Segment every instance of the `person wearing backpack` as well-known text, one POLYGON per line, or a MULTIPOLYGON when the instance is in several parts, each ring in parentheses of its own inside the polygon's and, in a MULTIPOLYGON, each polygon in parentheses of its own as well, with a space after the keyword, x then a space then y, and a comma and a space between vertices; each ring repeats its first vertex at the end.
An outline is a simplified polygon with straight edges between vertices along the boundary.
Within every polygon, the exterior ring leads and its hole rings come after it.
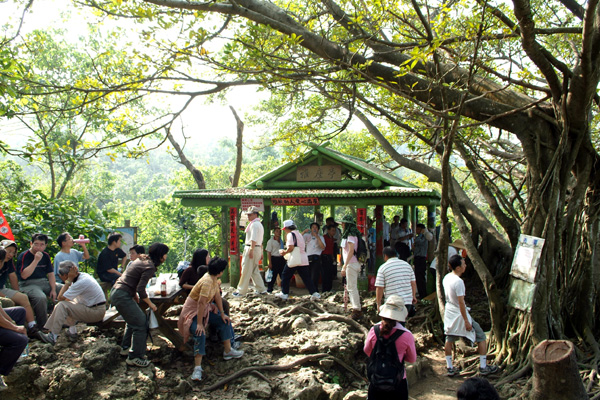
POLYGON ((408 400, 408 386, 404 362, 414 363, 416 359, 416 350, 414 337, 411 332, 402 326, 401 322, 405 321, 408 313, 402 297, 397 295, 391 295, 380 309, 379 315, 383 320, 371 328, 367 336, 364 347, 364 352, 369 358, 367 362, 367 375, 369 379, 368 400, 388 399, 401 400, 408 400))
POLYGON ((341 270, 341 275, 346 278, 348 294, 352 308, 351 318, 356 320, 362 315, 360 299, 358 288, 358 279, 361 269, 361 265, 358 259, 360 251, 359 245, 359 241, 364 242, 361 234, 356 225, 354 218, 349 215, 345 215, 341 221, 342 229, 342 240, 341 245, 344 264, 341 270))

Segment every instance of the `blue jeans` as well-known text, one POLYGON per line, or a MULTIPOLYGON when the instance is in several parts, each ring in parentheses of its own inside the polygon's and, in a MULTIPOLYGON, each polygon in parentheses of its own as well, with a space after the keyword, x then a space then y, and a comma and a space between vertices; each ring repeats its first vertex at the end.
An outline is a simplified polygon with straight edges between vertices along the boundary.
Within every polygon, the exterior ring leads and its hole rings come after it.
POLYGON ((129 359, 140 358, 144 358, 146 351, 146 341, 148 333, 146 322, 146 314, 141 309, 130 294, 124 290, 120 289, 116 289, 111 294, 111 302, 116 308, 126 322, 126 327, 123 339, 121 345, 124 348, 131 348, 129 355, 129 359))
POLYGON ((289 294, 290 281, 295 272, 298 272, 310 294, 317 292, 317 291, 311 278, 310 270, 308 265, 289 268, 286 262, 283 272, 281 280, 282 294, 289 294))
MULTIPOLYGON (((223 322, 220 312, 217 313, 209 312, 209 324, 216 329, 220 337, 221 341, 231 340, 233 337, 233 329, 230 322, 228 323, 223 322)), ((194 338, 194 355, 206 355, 205 349, 206 335, 204 332, 201 336, 196 336, 197 323, 198 317, 195 316, 190 327, 190 331, 194 338)))
MULTIPOLYGON (((11 371, 29 342, 27 335, 21 334, 9 329, 0 328, 0 375, 8 375, 11 371)), ((15 321, 17 325, 22 326, 25 322, 25 317, 26 313, 24 307, 12 307, 3 309, 9 317, 15 321)))

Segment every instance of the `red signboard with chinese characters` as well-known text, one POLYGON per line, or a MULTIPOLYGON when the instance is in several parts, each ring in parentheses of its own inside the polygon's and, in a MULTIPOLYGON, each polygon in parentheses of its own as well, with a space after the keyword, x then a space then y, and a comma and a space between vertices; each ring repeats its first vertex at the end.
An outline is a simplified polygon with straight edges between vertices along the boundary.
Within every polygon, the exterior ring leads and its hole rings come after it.
POLYGON ((366 239, 366 228, 367 216, 367 212, 366 208, 358 208, 357 211, 357 227, 366 239))
POLYGON ((314 206, 319 205, 319 199, 315 197, 309 197, 305 198, 272 198, 271 200, 273 206, 314 206))
POLYGON ((238 255, 239 253, 238 225, 237 224, 237 215, 238 209, 235 207, 229 207, 229 224, 230 228, 229 247, 229 251, 230 255, 238 255))

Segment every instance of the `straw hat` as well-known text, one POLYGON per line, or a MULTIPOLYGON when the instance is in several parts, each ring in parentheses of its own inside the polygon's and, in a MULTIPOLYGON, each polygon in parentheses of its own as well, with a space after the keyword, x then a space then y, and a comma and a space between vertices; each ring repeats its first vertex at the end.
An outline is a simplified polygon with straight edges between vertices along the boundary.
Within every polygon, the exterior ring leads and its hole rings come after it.
POLYGON ((384 305, 381 308, 379 314, 382 317, 388 318, 396 321, 400 321, 404 322, 408 314, 408 311, 405 305, 404 299, 400 296, 396 295, 391 295, 386 301, 384 305))
POLYGON ((456 248, 459 249, 466 249, 466 247, 462 239, 458 239, 448 245, 454 247, 456 248))
POLYGON ((342 219, 341 221, 337 221, 335 222, 341 223, 352 224, 356 225, 356 221, 354 219, 351 215, 345 215, 342 219))
POLYGON ((261 210, 257 207, 255 206, 251 206, 245 211, 243 212, 246 214, 250 214, 254 213, 258 214, 260 211, 261 210))

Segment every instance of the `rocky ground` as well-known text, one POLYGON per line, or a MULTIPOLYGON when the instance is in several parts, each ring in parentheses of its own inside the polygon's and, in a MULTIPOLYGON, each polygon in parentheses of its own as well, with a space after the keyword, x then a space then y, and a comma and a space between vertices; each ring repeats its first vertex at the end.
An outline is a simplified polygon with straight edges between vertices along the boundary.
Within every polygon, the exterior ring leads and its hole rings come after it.
MULTIPOLYGON (((303 290, 293 289, 290 300, 283 301, 270 296, 251 295, 243 299, 229 298, 236 333, 242 336, 244 357, 237 360, 223 361, 221 343, 208 343, 208 353, 203 362, 204 376, 202 383, 194 383, 189 378, 192 371, 193 360, 191 352, 179 352, 156 331, 152 333, 153 343, 148 342, 151 365, 146 368, 128 367, 119 353, 122 328, 101 329, 79 325, 80 340, 71 344, 63 334, 55 347, 39 342, 30 343, 30 356, 23 358, 6 380, 10 389, 2 394, 2 399, 64 399, 247 399, 279 399, 334 400, 366 398, 366 359, 362 351, 365 333, 377 320, 373 297, 365 299, 365 314, 358 324, 345 316, 342 292, 325 295, 319 302, 311 302, 303 290), (234 372, 240 374, 236 379, 227 380, 234 372)), ((456 389, 464 378, 446 378, 442 351, 434 336, 426 331, 431 306, 422 305, 411 327, 416 337, 419 359, 416 365, 408 367, 411 397, 415 399, 454 399, 456 389)), ((180 306, 175 306, 167 314, 176 319, 180 306)), ((507 392, 503 398, 519 398, 507 392)))

